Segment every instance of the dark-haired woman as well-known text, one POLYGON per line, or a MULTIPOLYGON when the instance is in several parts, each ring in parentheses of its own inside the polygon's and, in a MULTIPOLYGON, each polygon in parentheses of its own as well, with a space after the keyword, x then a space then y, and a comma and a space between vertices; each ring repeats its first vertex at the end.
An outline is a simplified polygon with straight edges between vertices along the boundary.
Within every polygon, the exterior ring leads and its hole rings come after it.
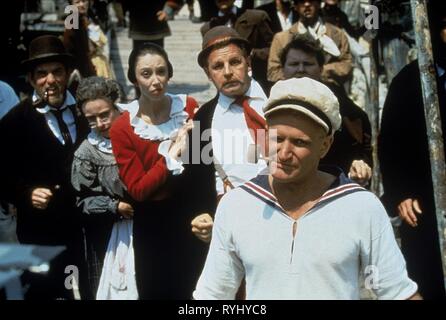
POLYGON ((193 217, 187 212, 185 204, 184 189, 193 186, 181 186, 182 165, 178 160, 184 147, 188 132, 191 128, 191 122, 186 121, 192 117, 197 104, 194 99, 185 95, 173 95, 166 92, 168 81, 172 77, 173 71, 166 52, 159 46, 152 43, 146 43, 133 50, 129 58, 128 78, 135 85, 139 98, 126 106, 126 110, 113 126, 110 134, 114 152, 119 168, 120 176, 127 188, 129 193, 135 201, 134 228, 133 232, 134 240, 136 276, 139 295, 141 299, 189 299, 203 264, 205 244, 196 239, 190 231, 190 224, 193 217))

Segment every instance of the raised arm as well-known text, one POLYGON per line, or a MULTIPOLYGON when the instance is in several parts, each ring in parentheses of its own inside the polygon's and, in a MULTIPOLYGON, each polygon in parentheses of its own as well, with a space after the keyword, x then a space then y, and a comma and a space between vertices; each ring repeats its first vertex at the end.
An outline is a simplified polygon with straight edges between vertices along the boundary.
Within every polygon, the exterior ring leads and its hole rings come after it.
POLYGON ((339 36, 340 40, 339 44, 340 56, 335 59, 333 59, 324 65, 323 70, 322 77, 326 79, 334 79, 342 83, 349 79, 352 71, 352 58, 349 45, 348 40, 346 36, 343 31, 339 30, 339 36))
POLYGON ((132 198, 138 201, 143 201, 149 198, 166 182, 169 172, 166 166, 165 158, 160 157, 149 170, 145 170, 140 158, 128 133, 122 128, 116 125, 109 131, 113 146, 113 152, 119 167, 119 171, 121 179, 127 187, 128 192, 132 198))

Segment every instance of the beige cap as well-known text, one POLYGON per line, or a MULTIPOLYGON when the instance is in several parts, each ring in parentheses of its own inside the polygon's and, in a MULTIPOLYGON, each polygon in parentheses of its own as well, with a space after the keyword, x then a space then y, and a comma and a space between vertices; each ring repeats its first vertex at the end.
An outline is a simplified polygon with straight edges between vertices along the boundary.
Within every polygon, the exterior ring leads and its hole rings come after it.
POLYGON ((265 117, 278 110, 289 109, 303 113, 317 122, 326 130, 327 134, 331 134, 339 129, 341 125, 341 118, 339 110, 339 103, 337 98, 331 90, 325 85, 320 82, 309 78, 306 77, 302 78, 294 78, 277 82, 271 89, 270 96, 264 109, 265 117))

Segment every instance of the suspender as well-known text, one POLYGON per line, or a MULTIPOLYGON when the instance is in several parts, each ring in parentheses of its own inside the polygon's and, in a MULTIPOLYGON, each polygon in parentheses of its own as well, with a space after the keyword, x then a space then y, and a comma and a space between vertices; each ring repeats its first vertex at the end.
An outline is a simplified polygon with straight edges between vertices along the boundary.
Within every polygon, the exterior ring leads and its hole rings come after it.
POLYGON ((234 187, 227 175, 222 166, 214 156, 213 159, 214 166, 218 175, 222 181, 223 182, 224 192, 225 194, 228 190, 229 189, 234 189, 234 187))

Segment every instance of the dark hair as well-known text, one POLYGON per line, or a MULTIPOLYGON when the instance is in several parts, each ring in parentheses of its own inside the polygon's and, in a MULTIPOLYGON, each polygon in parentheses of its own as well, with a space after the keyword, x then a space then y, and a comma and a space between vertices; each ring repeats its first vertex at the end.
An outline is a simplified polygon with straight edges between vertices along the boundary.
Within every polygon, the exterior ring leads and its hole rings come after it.
POLYGON ((280 59, 282 67, 285 65, 287 56, 291 49, 299 49, 307 53, 315 56, 318 63, 321 68, 325 63, 325 55, 319 40, 314 39, 310 34, 307 33, 303 34, 298 34, 293 37, 292 41, 288 43, 286 47, 281 51, 280 59))
POLYGON ((136 75, 135 71, 136 65, 138 58, 148 53, 160 55, 166 61, 168 69, 168 75, 170 79, 173 75, 173 69, 172 65, 169 60, 167 52, 163 48, 156 44, 149 42, 145 42, 132 50, 129 57, 128 61, 129 67, 127 75, 130 82, 134 84, 136 81, 136 75))
POLYGON ((115 80, 107 79, 100 77, 94 76, 92 77, 85 78, 80 81, 76 94, 77 104, 82 107, 89 101, 100 99, 104 99, 110 101, 116 109, 115 103, 118 99, 120 94, 120 89, 118 84, 115 80))

